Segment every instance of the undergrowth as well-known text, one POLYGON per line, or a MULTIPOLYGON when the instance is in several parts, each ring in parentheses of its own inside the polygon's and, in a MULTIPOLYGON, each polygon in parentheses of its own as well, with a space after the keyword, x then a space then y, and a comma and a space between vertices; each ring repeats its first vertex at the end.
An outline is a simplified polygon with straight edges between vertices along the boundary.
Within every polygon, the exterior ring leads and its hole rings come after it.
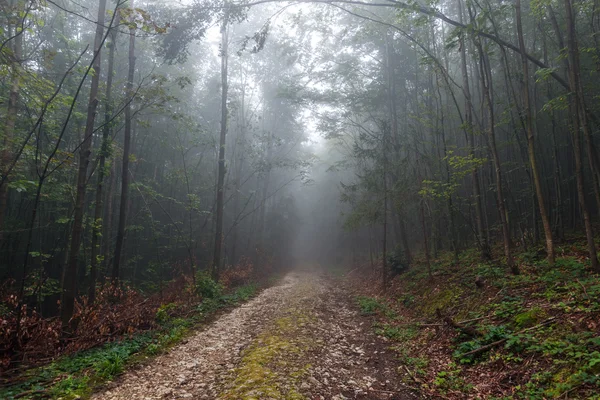
POLYGON ((535 248, 514 254, 522 273, 517 276, 510 275, 501 260, 483 262, 475 249, 462 252, 459 264, 454 263, 453 254, 444 253, 432 262, 433 279, 429 278, 424 260, 418 260, 410 269, 395 277, 385 296, 372 297, 380 270, 367 277, 359 270, 348 278, 364 294, 355 298, 360 312, 374 318, 374 332, 391 340, 402 365, 399 372, 407 383, 419 385, 427 393, 448 398, 531 399, 569 398, 574 399, 600 399, 600 277, 591 271, 588 261, 579 254, 582 243, 576 241, 557 248, 558 257, 553 267, 543 258, 543 249, 535 248), (448 319, 464 328, 458 329, 450 325, 448 319))
POLYGON ((161 353, 183 340, 197 326, 205 322, 221 309, 247 301, 257 293, 258 287, 253 283, 238 288, 232 292, 226 293, 220 284, 207 282, 208 278, 204 278, 198 290, 203 299, 193 312, 186 316, 179 316, 177 311, 180 306, 175 303, 162 304, 156 312, 157 329, 136 334, 121 340, 68 356, 61 357, 48 365, 30 370, 22 374, 8 386, 0 388, 0 399, 10 400, 15 399, 59 398, 64 400, 86 398, 92 394, 93 390, 104 383, 112 380, 120 374, 129 366, 161 353))

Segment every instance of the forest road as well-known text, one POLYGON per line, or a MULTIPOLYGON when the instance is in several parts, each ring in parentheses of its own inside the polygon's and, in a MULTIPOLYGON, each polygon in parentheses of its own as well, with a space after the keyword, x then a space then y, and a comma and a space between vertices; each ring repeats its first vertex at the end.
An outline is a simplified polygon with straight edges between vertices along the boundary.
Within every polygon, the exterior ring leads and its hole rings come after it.
POLYGON ((130 371, 91 398, 98 400, 195 399, 228 399, 232 400, 253 399, 308 399, 338 400, 345 399, 415 399, 419 397, 402 384, 393 352, 385 341, 373 334, 369 320, 355 310, 350 297, 334 282, 316 271, 297 271, 289 274, 276 285, 265 290, 252 300, 224 315, 165 354, 138 368, 130 371))

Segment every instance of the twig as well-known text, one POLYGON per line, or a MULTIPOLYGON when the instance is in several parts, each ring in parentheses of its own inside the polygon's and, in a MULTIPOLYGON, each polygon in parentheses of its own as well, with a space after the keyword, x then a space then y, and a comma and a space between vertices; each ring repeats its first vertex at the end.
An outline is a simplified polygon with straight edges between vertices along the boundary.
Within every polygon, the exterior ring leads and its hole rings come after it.
POLYGON ((489 316, 485 316, 477 318, 466 320, 460 321, 457 323, 462 324, 469 323, 491 318, 493 316, 491 315, 489 316))
POLYGON ((581 282, 579 279, 576 279, 579 284, 582 288, 587 299, 589 299, 590 298, 585 287, 581 282))
POLYGON ((442 319, 445 323, 454 328, 459 330, 464 333, 472 337, 479 336, 479 334, 473 327, 465 326, 452 320, 452 318, 448 316, 444 316, 439 308, 437 310, 436 308, 436 313, 440 319, 442 319))
POLYGON ((493 300, 497 298, 500 294, 501 293, 506 289, 506 286, 505 286, 499 290, 494 296, 492 299, 493 300))
POLYGON ((13 397, 17 399, 30 396, 35 396, 37 399, 39 395, 43 395, 43 397, 49 397, 50 395, 44 390, 30 390, 18 394, 13 397))
POLYGON ((373 391, 377 392, 388 393, 392 394, 397 393, 401 393, 401 391, 393 391, 387 390, 375 389, 371 387, 370 389, 369 387, 369 391, 373 391))
POLYGON ((417 383, 422 383, 421 380, 420 380, 413 374, 411 372, 406 365, 403 365, 404 368, 412 380, 413 380, 417 383))
MULTIPOLYGON (((499 345, 507 341, 508 337, 494 342, 463 354, 459 357, 463 357, 483 352, 499 345)), ((518 334, 537 329, 544 326, 549 324, 554 321, 557 317, 552 317, 541 323, 535 326, 516 332, 518 334)))

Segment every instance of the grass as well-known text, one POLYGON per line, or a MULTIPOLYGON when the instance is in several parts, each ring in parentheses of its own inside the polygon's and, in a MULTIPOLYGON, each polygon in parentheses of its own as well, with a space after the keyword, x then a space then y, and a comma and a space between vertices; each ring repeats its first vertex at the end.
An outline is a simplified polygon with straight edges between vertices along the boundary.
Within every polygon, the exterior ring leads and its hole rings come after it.
POLYGON ((164 352, 181 341, 192 332, 195 327, 205 322, 219 310, 247 301, 258 292, 258 286, 251 284, 240 288, 229 294, 218 293, 218 297, 205 299, 197 308, 197 312, 185 318, 174 318, 168 313, 177 306, 173 304, 166 304, 157 309, 156 320, 159 325, 158 329, 137 334, 130 337, 89 350, 62 357, 48 365, 25 372, 19 378, 19 382, 0 389, 0 399, 11 400, 16 398, 25 399, 35 399, 41 396, 63 400, 88 398, 96 388, 120 375, 131 365, 164 352))
POLYGON ((395 319, 396 315, 394 311, 386 304, 380 299, 372 297, 362 296, 358 296, 356 300, 362 315, 372 315, 381 314, 385 316, 390 319, 395 319))

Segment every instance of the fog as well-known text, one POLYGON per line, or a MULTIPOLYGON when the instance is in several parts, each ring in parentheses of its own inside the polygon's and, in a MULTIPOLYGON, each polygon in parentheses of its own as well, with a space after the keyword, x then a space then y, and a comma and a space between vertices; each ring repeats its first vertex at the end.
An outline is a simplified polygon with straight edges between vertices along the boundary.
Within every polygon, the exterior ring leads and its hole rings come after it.
POLYGON ((554 241, 570 229, 585 228, 590 260, 597 267, 592 220, 600 208, 599 164, 595 146, 597 95, 596 14, 584 25, 586 8, 573 17, 567 8, 555 12, 535 2, 480 4, 451 0, 428 3, 340 1, 263 2, 169 1, 53 1, 44 3, 30 1, 2 4, 3 44, 3 134, 0 189, 1 273, 19 304, 32 303, 45 313, 54 314, 60 297, 63 322, 68 323, 78 298, 95 296, 97 286, 115 280, 149 293, 179 279, 193 280, 203 272, 215 278, 241 270, 258 277, 304 265, 383 268, 383 276, 396 273, 389 265, 410 265, 417 253, 428 263, 442 252, 452 252, 458 261, 461 251, 473 248, 486 260, 499 242, 507 265, 517 274, 512 249, 517 245, 525 248, 544 239, 546 254, 553 260, 554 241))

